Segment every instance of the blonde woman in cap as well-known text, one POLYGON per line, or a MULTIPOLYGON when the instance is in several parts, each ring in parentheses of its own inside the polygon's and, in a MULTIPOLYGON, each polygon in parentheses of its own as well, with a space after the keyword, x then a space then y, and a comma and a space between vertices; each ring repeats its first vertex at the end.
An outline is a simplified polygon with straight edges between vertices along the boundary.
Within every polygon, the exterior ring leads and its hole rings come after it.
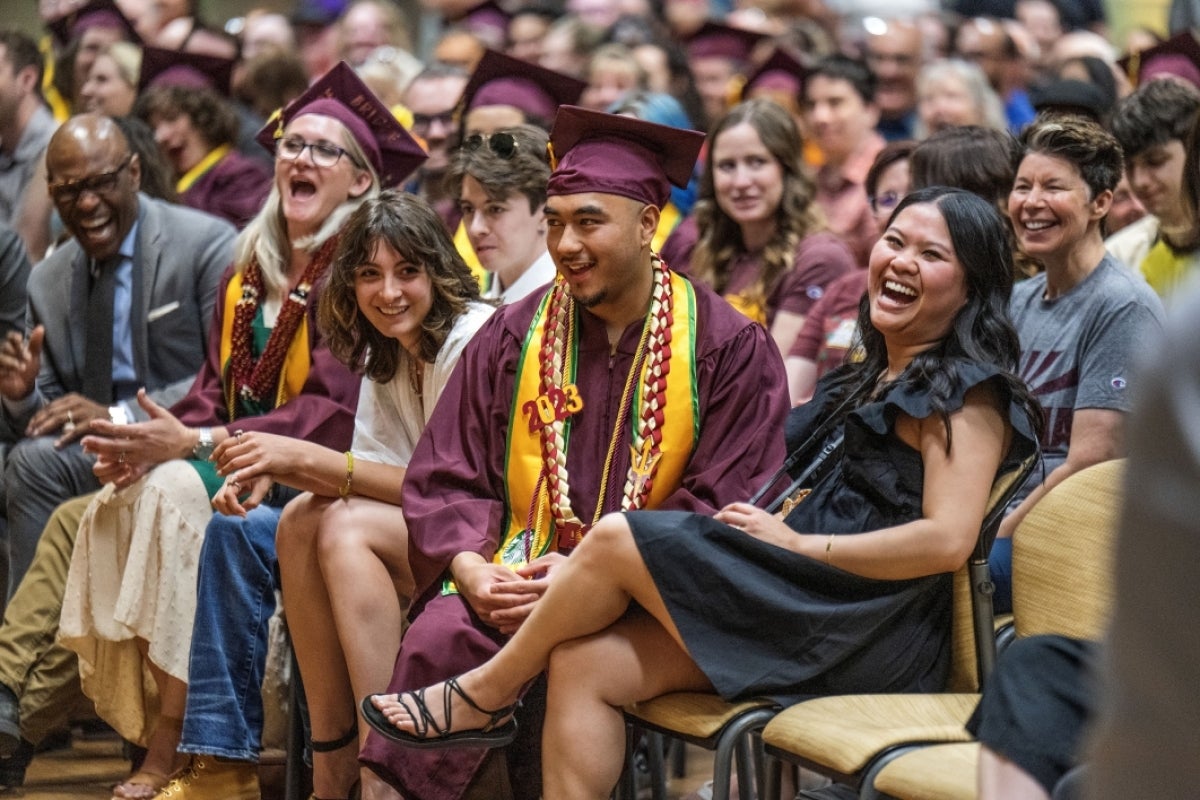
MULTIPOLYGON (((363 104, 354 110, 337 98, 370 97, 348 68, 339 66, 283 112, 280 122, 263 131, 259 139, 276 153, 275 181, 265 206, 238 239, 235 264, 221 284, 207 358, 189 394, 169 411, 138 394, 150 421, 125 425, 96 422, 83 445, 97 456, 95 472, 107 485, 91 502, 81 522, 69 572, 60 626, 61 641, 79 654, 82 687, 104 718, 127 739, 149 748, 140 771, 114 789, 114 798, 149 798, 162 788, 181 765, 177 752, 187 691, 189 649, 196 607, 198 558, 212 510, 209 500, 223 484, 210 459, 215 445, 251 431, 299 436, 341 450, 349 444, 359 381, 329 353, 312 314, 344 222, 363 200, 377 194, 382 174, 393 179, 424 156, 382 107, 363 104)), ((258 796, 256 783, 223 786, 216 796, 236 800, 258 796)))

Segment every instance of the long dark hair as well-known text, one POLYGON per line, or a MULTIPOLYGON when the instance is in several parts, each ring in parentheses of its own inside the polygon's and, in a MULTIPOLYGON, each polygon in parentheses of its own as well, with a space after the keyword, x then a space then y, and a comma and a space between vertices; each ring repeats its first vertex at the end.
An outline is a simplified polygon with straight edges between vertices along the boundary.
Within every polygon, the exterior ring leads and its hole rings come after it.
POLYGON ((359 311, 355 291, 355 269, 369 259, 377 243, 384 241, 409 262, 422 266, 430 277, 433 295, 432 306, 423 321, 419 340, 420 356, 423 361, 433 362, 458 317, 465 311, 469 301, 480 299, 478 284, 454 247, 440 219, 425 201, 411 194, 390 190, 363 202, 347 221, 329 272, 328 283, 322 294, 318 311, 318 322, 333 355, 352 369, 362 369, 371 380, 386 382, 393 378, 400 362, 400 343, 381 334, 359 311))
MULTIPOLYGON (((1017 375, 1020 347, 1019 337, 1008 316, 1007 309, 1013 282, 1010 246, 1004 222, 995 207, 974 193, 943 186, 932 186, 912 192, 901 201, 889 219, 889 226, 904 209, 917 204, 933 204, 944 218, 956 256, 964 272, 967 297, 946 336, 939 343, 917 355, 898 379, 928 392, 933 407, 946 425, 948 449, 950 444, 948 403, 961 389, 962 378, 960 370, 963 361, 983 362, 1000 368, 1007 393, 1028 417, 1035 432, 1040 436, 1043 423, 1041 408, 1017 375)), ((871 387, 888 366, 885 336, 871 322, 869 300, 863 296, 857 321, 865 358, 840 375, 833 392, 842 398, 871 387)))

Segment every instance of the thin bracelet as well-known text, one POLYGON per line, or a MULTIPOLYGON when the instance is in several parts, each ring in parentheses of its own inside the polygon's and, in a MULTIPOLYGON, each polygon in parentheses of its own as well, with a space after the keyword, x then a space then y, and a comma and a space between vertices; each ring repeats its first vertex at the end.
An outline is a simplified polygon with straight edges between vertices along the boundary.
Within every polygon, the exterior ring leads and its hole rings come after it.
POLYGON ((351 492, 354 467, 354 459, 351 451, 345 451, 347 470, 344 484, 339 490, 340 497, 345 498, 349 496, 351 492))
POLYGON ((827 565, 831 565, 831 550, 835 535, 831 533, 829 536, 825 550, 825 562, 827 565))

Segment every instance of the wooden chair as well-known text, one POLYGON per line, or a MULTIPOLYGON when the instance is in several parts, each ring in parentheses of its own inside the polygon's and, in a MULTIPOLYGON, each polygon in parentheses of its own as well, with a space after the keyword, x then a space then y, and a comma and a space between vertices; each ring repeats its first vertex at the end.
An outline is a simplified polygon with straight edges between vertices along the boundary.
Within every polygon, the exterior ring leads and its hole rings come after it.
MULTIPOLYGON (((1123 461, 1110 461, 1092 467, 1072 476, 1046 495, 1030 512, 1015 534, 1013 558, 1013 622, 1016 639, 1041 634, 1054 634, 1099 641, 1106 628, 1113 600, 1113 557, 1123 461)), ((901 800, 975 800, 979 745, 973 744, 898 749, 873 777, 873 790, 901 800)))
MULTIPOLYGON (((771 700, 761 699, 730 704, 712 693, 671 693, 624 709, 630 729, 683 740, 714 752, 713 781, 713 800, 728 800, 730 779, 736 762, 740 798, 764 797, 771 797, 758 733, 774 718, 779 709, 771 700)), ((990 599, 991 586, 986 558, 1006 505, 1031 473, 1036 459, 1031 458, 1000 476, 994 482, 976 549, 968 563, 955 575, 955 637, 962 659, 955 659, 957 682, 966 687, 977 687, 977 672, 990 670, 996 655, 991 647, 993 622, 990 599), (975 648, 975 629, 986 631, 987 648, 975 648), (987 599, 973 600, 975 593, 987 599)), ((633 798, 632 763, 628 758, 619 798, 633 798)), ((651 779, 655 800, 659 799, 666 781, 661 771, 652 769, 651 779)), ((651 751, 660 750, 658 743, 653 741, 651 751)))
POLYGON ((903 744, 968 741, 969 737, 962 726, 978 702, 978 690, 995 663, 994 617, 991 604, 992 587, 986 557, 1007 504, 1027 478, 1035 463, 1032 457, 1015 470, 996 479, 977 545, 968 563, 955 574, 951 645, 951 670, 946 693, 929 695, 901 694, 843 695, 818 698, 797 704, 779 713, 761 732, 766 754, 770 757, 766 798, 778 798, 782 762, 804 767, 856 788, 868 787, 877 756, 903 744))

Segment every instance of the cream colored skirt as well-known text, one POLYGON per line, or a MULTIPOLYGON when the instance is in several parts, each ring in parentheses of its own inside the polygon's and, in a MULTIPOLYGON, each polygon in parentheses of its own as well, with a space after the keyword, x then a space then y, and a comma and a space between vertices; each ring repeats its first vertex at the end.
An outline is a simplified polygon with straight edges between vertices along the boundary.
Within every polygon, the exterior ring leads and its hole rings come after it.
POLYGON ((158 691, 145 657, 162 671, 186 683, 196 599, 198 565, 205 529, 213 513, 203 482, 187 461, 173 460, 155 468, 138 482, 118 492, 108 484, 89 506, 82 520, 69 571, 59 633, 60 642, 78 654, 83 692, 95 702, 97 713, 126 739, 145 745, 159 714, 158 691))

